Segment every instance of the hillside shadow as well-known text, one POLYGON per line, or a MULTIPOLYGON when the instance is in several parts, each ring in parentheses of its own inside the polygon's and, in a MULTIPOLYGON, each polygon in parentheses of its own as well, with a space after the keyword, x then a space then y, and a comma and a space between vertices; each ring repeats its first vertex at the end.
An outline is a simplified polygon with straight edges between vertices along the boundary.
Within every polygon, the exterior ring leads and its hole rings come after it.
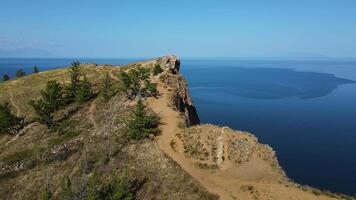
POLYGON ((336 77, 332 74, 311 72, 302 72, 289 69, 267 68, 228 67, 216 68, 192 69, 187 70, 186 76, 190 83, 191 89, 205 91, 213 90, 243 97, 257 99, 273 99, 290 98, 294 97, 302 99, 307 99, 320 97, 328 95, 339 86, 345 84, 350 84, 355 83, 355 81, 336 77))

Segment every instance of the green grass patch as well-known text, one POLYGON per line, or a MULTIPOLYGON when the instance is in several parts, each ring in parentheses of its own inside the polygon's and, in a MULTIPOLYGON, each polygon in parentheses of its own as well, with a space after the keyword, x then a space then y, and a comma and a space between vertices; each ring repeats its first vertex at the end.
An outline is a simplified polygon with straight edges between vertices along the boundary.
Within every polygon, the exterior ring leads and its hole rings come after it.
POLYGON ((0 160, 4 163, 9 165, 14 164, 21 161, 25 160, 32 157, 36 152, 34 149, 26 149, 22 150, 9 154, 0 160))
POLYGON ((54 138, 49 141, 49 146, 54 147, 52 146, 60 145, 72 139, 80 134, 79 132, 73 131, 69 131, 64 134, 56 137, 57 138, 54 138))

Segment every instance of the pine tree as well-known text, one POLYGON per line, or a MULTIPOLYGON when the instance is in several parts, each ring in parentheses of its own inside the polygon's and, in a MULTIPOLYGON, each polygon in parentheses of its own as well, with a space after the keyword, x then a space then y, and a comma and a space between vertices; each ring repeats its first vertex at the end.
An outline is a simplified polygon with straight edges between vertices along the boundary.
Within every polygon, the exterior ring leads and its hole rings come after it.
POLYGON ((133 99, 137 98, 138 97, 144 96, 149 93, 147 93, 146 89, 147 82, 149 83, 150 82, 149 77, 150 76, 149 69, 141 67, 137 67, 139 68, 131 69, 128 73, 124 72, 120 72, 120 79, 122 87, 121 88, 126 94, 128 98, 133 99))
POLYGON ((130 93, 132 81, 129 75, 125 71, 121 71, 119 76, 121 84, 120 85, 120 90, 124 91, 127 97, 130 98, 131 98, 131 94, 130 93))
POLYGON ((155 114, 150 114, 146 112, 146 107, 142 102, 142 100, 139 100, 135 108, 131 118, 127 123, 128 130, 128 134, 129 138, 134 139, 139 139, 150 136, 148 135, 151 134, 156 134, 159 132, 158 127, 159 121, 159 117, 155 114))
POLYGON ((5 134, 15 134, 23 127, 24 119, 24 118, 16 116, 11 114, 11 105, 8 103, 1 104, 0 102, 0 135, 5 134))
POLYGON ((34 75, 35 73, 39 73, 38 67, 36 65, 35 67, 34 65, 33 70, 34 75))
POLYGON ((1 80, 6 81, 10 80, 10 78, 8 74, 4 74, 3 77, 4 78, 1 80))
POLYGON ((25 76, 26 74, 22 69, 18 69, 20 70, 17 70, 16 75, 18 78, 25 76))
POLYGON ((112 90, 112 81, 108 73, 106 73, 104 79, 102 80, 101 89, 101 94, 104 99, 106 102, 110 100, 110 99, 113 95, 114 92, 112 90))
POLYGON ((53 117, 53 113, 57 110, 62 106, 64 105, 63 96, 63 89, 60 83, 54 80, 52 81, 48 81, 47 84, 46 89, 41 91, 41 99, 37 100, 38 101, 31 100, 29 103, 34 109, 36 113, 39 117, 39 121, 44 124, 46 124, 48 128, 53 128, 54 124, 53 117))
POLYGON ((82 76, 80 66, 80 62, 78 61, 76 61, 72 63, 70 68, 69 69, 70 76, 71 82, 70 88, 69 89, 70 95, 73 99, 76 96, 78 88, 79 88, 80 84, 80 77, 82 76))
POLYGON ((77 89, 75 97, 76 102, 81 103, 83 103, 89 100, 93 96, 92 87, 91 83, 87 80, 86 76, 84 76, 84 80, 80 82, 79 83, 79 87, 77 89))

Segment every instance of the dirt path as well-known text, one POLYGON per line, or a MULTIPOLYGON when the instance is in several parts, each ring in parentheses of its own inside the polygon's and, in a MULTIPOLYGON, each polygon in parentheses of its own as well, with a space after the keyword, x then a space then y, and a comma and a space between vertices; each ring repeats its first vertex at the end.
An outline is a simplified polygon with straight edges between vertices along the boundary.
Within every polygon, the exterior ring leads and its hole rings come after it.
MULTIPOLYGON (((231 163, 221 161, 222 163, 219 170, 214 170, 214 171, 202 169, 195 167, 193 159, 186 158, 183 152, 182 145, 177 145, 178 148, 172 148, 170 144, 173 139, 176 142, 181 140, 175 135, 178 131, 179 113, 168 106, 169 104, 168 89, 163 87, 159 82, 157 89, 160 91, 161 95, 158 99, 154 98, 148 98, 148 104, 153 110, 160 115, 162 123, 160 126, 162 133, 157 140, 160 147, 163 151, 175 161, 189 174, 210 192, 219 195, 221 200, 226 200, 245 199, 243 200, 265 199, 269 200, 276 199, 314 200, 315 199, 333 199, 323 195, 317 196, 314 195, 310 192, 306 192, 295 187, 287 187, 283 184, 277 182, 272 179, 266 182, 260 180, 260 173, 265 174, 265 172, 273 171, 269 165, 260 160, 252 160, 245 164, 238 167, 232 166, 231 163), (247 186, 252 186, 254 194, 251 190, 243 192, 242 188, 247 186)), ((223 145, 225 126, 221 130, 221 135, 219 140, 219 157, 228 156, 226 146, 228 145, 223 145)))
POLYGON ((21 111, 19 107, 15 104, 14 97, 11 86, 9 86, 9 91, 8 89, 10 96, 10 101, 12 105, 16 108, 16 115, 19 116, 21 115, 21 111))
POLYGON ((173 150, 170 144, 171 140, 178 140, 175 134, 177 129, 177 125, 179 121, 179 113, 168 106, 168 95, 166 90, 158 83, 158 89, 161 93, 161 97, 157 99, 153 98, 149 98, 148 102, 150 106, 154 111, 160 115, 162 123, 160 126, 162 133, 158 138, 158 143, 161 149, 180 165, 185 171, 198 181, 209 191, 213 193, 217 194, 223 199, 234 199, 234 194, 221 186, 223 185, 215 184, 224 180, 214 180, 215 177, 208 173, 202 170, 196 168, 191 160, 185 158, 184 154, 179 153, 183 151, 179 149, 173 150))

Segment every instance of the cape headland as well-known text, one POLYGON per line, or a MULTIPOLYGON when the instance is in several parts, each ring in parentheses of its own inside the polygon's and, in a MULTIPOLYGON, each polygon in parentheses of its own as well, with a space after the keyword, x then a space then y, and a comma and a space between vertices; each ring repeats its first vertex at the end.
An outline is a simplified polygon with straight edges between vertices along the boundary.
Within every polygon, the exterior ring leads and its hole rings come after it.
POLYGON ((93 97, 81 104, 69 104, 66 108, 60 109, 54 114, 54 119, 62 124, 58 129, 50 130, 44 125, 36 121, 36 114, 27 101, 41 97, 41 90, 45 89, 47 81, 55 79, 64 85, 70 82, 68 69, 60 69, 43 72, 0 83, 0 103, 9 102, 14 115, 25 117, 24 127, 15 135, 0 135, 0 199, 37 199, 43 187, 50 187, 52 196, 58 199, 63 193, 63 177, 67 177, 70 182, 72 194, 71 199, 85 199, 91 190, 88 189, 94 174, 99 173, 103 183, 99 188, 106 186, 105 181, 110 180, 114 173, 131 177, 127 184, 124 180, 118 182, 129 191, 126 195, 133 199, 272 199, 298 199, 302 200, 315 199, 345 199, 349 197, 297 184, 290 180, 280 166, 275 152, 269 145, 259 143, 254 134, 209 124, 201 124, 186 81, 180 71, 180 60, 173 55, 123 66, 88 64, 80 65, 82 72, 93 87, 93 97), (119 92, 114 94, 110 100, 102 102, 100 94, 101 80, 105 78, 111 78, 113 86, 123 84, 119 77, 120 73, 139 68, 151 71, 158 66, 162 69, 157 73, 150 74, 147 78, 157 88, 157 95, 151 96, 138 95, 134 98, 128 98, 126 93, 119 92), (158 114, 160 121, 158 127, 160 134, 148 134, 145 138, 138 140, 128 140, 126 136, 128 119, 137 106, 139 98, 149 111, 158 114))

